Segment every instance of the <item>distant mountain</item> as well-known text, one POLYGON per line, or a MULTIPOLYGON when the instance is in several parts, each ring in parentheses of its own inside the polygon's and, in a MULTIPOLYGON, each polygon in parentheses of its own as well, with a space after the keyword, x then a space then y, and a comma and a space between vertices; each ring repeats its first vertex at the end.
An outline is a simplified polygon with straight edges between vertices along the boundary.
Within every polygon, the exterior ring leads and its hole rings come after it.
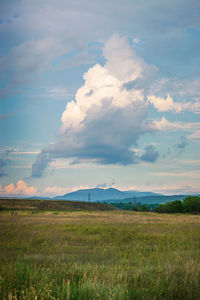
MULTIPOLYGON (((150 195, 152 196, 147 196, 137 197, 135 198, 135 202, 143 204, 153 204, 157 203, 160 204, 168 202, 177 200, 181 200, 188 196, 189 195, 172 195, 168 196, 164 195, 150 195)), ((129 203, 129 202, 133 203, 133 196, 132 198, 116 199, 110 199, 104 200, 104 202, 109 203, 121 203, 119 202, 125 203, 129 203)))
POLYGON ((153 192, 149 192, 129 191, 121 191, 117 189, 111 188, 105 189, 99 188, 95 188, 93 189, 83 189, 70 193, 60 196, 54 197, 54 199, 61 200, 67 200, 88 201, 88 195, 90 195, 90 198, 91 202, 102 201, 110 199, 114 200, 114 199, 118 200, 131 197, 135 197, 137 198, 147 196, 158 196, 162 194, 151 193, 153 192))
POLYGON ((127 194, 127 195, 131 195, 131 197, 135 197, 138 198, 146 196, 163 196, 162 194, 151 192, 142 192, 134 190, 131 190, 123 192, 127 194))

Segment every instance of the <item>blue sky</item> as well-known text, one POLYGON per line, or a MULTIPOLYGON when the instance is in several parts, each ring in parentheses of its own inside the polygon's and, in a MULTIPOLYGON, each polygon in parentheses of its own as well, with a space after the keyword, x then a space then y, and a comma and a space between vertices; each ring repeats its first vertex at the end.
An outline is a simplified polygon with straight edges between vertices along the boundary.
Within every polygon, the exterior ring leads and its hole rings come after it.
POLYGON ((188 1, 183 0, 167 1, 152 0, 148 1, 91 1, 87 0, 67 1, 62 0, 54 1, 0 1, 0 132, 1 136, 0 151, 0 195, 45 196, 60 195, 80 188, 105 187, 114 187, 124 190, 132 189, 159 192, 166 194, 187 193, 199 193, 200 171, 200 52, 200 4, 198 0, 188 1))

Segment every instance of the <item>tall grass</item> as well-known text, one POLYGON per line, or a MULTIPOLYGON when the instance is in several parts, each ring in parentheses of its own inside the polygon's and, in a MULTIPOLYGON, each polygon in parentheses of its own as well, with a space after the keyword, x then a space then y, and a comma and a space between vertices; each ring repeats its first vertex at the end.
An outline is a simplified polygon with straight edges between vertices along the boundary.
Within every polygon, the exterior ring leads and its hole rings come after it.
POLYGON ((0 299, 103 299, 189 299, 193 300, 200 299, 199 287, 200 283, 199 254, 200 230, 200 216, 180 215, 173 216, 148 213, 120 212, 82 212, 56 215, 52 213, 34 214, 27 213, 14 217, 1 213, 0 222, 0 244, 1 250, 0 273, 0 299))

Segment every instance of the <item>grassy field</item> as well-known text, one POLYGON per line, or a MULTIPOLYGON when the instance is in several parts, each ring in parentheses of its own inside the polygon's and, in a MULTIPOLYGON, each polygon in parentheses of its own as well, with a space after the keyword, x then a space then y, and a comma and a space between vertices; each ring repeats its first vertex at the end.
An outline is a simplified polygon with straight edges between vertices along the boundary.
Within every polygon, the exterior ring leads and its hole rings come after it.
POLYGON ((195 300, 200 299, 200 270, 199 266, 200 256, 200 215, 176 215, 119 211, 76 211, 72 212, 56 211, 43 212, 33 211, 19 211, 17 216, 11 216, 11 211, 0 211, 0 247, 1 251, 0 272, 0 299, 21 299, 25 300, 48 299, 100 299, 104 300, 111 299, 188 299, 195 300))
POLYGON ((96 211, 100 211, 115 210, 117 209, 113 206, 109 204, 104 204, 88 202, 73 201, 53 200, 39 200, 8 198, 6 199, 0 198, 0 209, 8 209, 24 211, 28 210, 29 211, 41 212, 42 211, 96 211))

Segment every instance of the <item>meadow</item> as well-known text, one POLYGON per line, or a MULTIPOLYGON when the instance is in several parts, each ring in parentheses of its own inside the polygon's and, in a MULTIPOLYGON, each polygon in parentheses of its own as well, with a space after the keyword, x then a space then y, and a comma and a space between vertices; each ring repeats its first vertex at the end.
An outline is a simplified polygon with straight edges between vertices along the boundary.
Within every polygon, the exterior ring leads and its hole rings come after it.
POLYGON ((76 211, 39 211, 30 209, 18 211, 18 216, 12 216, 10 210, 1 210, 0 215, 0 246, 1 250, 0 267, 0 299, 21 299, 25 300, 48 299, 88 299, 106 299, 146 299, 188 299, 195 300, 200 299, 200 251, 200 215, 178 214, 161 214, 149 212, 115 211, 88 211, 84 210, 76 211))

